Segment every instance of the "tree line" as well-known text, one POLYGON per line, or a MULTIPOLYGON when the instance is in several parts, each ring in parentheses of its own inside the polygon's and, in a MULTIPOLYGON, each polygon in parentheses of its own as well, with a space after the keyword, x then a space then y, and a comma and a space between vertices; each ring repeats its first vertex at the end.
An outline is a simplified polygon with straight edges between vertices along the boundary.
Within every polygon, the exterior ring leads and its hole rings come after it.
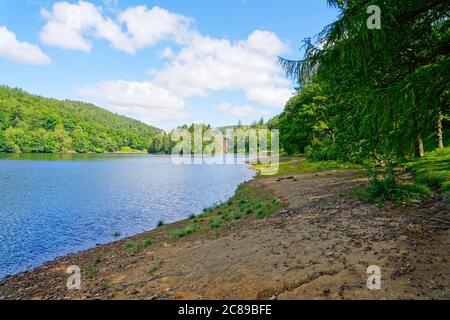
POLYGON ((283 113, 269 121, 269 125, 279 128, 281 133, 281 146, 286 153, 293 154, 305 153, 316 160, 337 159, 360 161, 369 159, 384 163, 394 164, 415 156, 422 157, 426 149, 443 148, 450 118, 449 104, 450 36, 449 24, 450 2, 446 0, 413 0, 409 1, 379 0, 328 0, 329 4, 338 8, 340 12, 338 19, 324 28, 322 32, 312 38, 305 39, 302 48, 303 56, 301 60, 289 60, 280 58, 280 62, 289 77, 295 80, 298 85, 297 93, 287 104, 283 113), (377 5, 381 10, 380 29, 367 28, 368 13, 367 8, 371 5, 377 5))

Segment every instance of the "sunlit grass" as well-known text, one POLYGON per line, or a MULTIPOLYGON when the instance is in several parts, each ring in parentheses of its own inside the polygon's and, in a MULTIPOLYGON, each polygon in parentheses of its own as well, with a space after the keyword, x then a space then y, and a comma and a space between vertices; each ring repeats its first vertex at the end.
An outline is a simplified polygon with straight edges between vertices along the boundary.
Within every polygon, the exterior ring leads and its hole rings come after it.
MULTIPOLYGON (((259 172, 266 170, 271 167, 274 168, 278 167, 278 171, 275 175, 282 175, 295 174, 316 172, 332 170, 359 169, 364 167, 358 164, 338 161, 313 161, 306 159, 295 158, 291 160, 274 164, 260 164, 251 166, 253 169, 259 172)), ((265 177, 259 174, 258 177, 265 177)))
POLYGON ((279 199, 274 197, 272 193, 266 190, 262 190, 248 183, 238 187, 234 196, 226 202, 214 207, 207 208, 200 214, 194 217, 193 214, 187 222, 194 223, 183 228, 172 229, 169 234, 174 238, 182 238, 194 233, 203 231, 210 232, 217 230, 229 224, 239 221, 248 217, 257 218, 263 218, 276 212, 283 206, 283 202, 279 199))
POLYGON ((449 191, 450 173, 450 147, 442 149, 437 149, 432 152, 426 153, 425 157, 417 159, 406 164, 406 167, 415 173, 415 181, 419 184, 424 184, 434 189, 438 189, 444 191, 449 191))

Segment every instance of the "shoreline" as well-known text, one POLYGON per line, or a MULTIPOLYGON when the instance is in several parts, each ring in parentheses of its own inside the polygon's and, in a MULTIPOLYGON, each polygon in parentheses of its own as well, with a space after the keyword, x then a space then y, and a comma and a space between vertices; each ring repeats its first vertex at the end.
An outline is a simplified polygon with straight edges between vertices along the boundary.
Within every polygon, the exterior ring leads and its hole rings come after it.
MULTIPOLYGON (((124 238, 117 237, 118 239, 109 242, 98 244, 89 248, 83 249, 79 251, 70 252, 66 254, 58 256, 54 258, 26 269, 13 274, 10 274, 0 278, 0 285, 5 281, 10 278, 19 277, 22 275, 27 274, 39 269, 58 262, 58 261, 70 258, 90 251, 95 250, 104 246, 124 243, 129 240, 146 234, 152 233, 156 231, 162 227, 155 227, 152 229, 146 230, 133 235, 128 236, 124 238)), ((168 228, 173 227, 175 228, 179 225, 190 221, 189 217, 184 219, 168 223, 164 223, 164 227, 168 228)), ((137 153, 101 153, 103 154, 94 153, 100 155, 127 154, 133 155, 137 153)), ((223 202, 225 202, 234 197, 237 189, 239 188, 239 184, 235 189, 234 193, 223 202)), ((151 154, 145 153, 146 155, 155 156, 171 156, 164 154, 151 154)), ((246 182, 240 184, 247 184, 256 179, 256 175, 246 182)), ((253 166, 249 165, 247 169, 253 171, 258 171, 253 166)), ((72 153, 52 153, 55 155, 71 155, 72 153)), ((30 155, 50 155, 47 153, 33 153, 30 155)), ((73 153, 78 155, 87 155, 91 153, 73 153)), ((25 154, 11 153, 6 153, 13 155, 23 155, 25 154)), ((216 204, 212 207, 217 207, 222 204, 216 204)), ((199 213, 195 214, 198 215, 199 213)))
POLYGON ((450 299, 448 291, 450 284, 447 276, 450 272, 447 261, 450 257, 446 248, 439 244, 446 239, 445 229, 429 229, 420 222, 431 213, 443 219, 448 208, 446 203, 435 197, 424 203, 413 203, 406 206, 379 208, 356 201, 351 196, 352 188, 365 182, 359 169, 258 178, 254 178, 238 188, 234 196, 224 204, 204 211, 200 216, 165 225, 159 228, 54 260, 32 270, 0 280, 0 299, 245 299, 450 299), (370 291, 359 283, 365 283, 367 265, 378 264, 383 271, 384 287, 378 291, 370 291), (82 290, 69 292, 65 287, 68 275, 65 271, 69 265, 79 265, 82 271, 82 290), (273 206, 258 218, 258 205, 273 206), (252 212, 241 217, 232 215, 239 210, 245 211, 252 208, 252 212), (441 274, 435 281, 437 286, 429 286, 429 278, 441 274), (430 265, 429 258, 436 262, 430 265))

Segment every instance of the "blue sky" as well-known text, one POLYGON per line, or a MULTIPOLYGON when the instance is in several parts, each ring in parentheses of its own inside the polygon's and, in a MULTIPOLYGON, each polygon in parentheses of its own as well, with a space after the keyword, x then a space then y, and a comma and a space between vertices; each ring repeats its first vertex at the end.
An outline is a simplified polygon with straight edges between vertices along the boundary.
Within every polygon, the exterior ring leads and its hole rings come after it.
POLYGON ((138 119, 165 129, 170 129, 183 123, 204 122, 217 126, 233 124, 240 120, 246 124, 263 117, 267 119, 281 112, 284 104, 292 93, 292 83, 285 78, 276 62, 277 55, 298 59, 298 49, 302 39, 316 34, 338 16, 335 9, 328 7, 325 0, 188 0, 145 1, 141 0, 103 0, 77 1, 23 0, 14 1, 0 0, 0 83, 14 87, 20 87, 31 93, 63 99, 72 99, 93 102, 106 109, 138 119))

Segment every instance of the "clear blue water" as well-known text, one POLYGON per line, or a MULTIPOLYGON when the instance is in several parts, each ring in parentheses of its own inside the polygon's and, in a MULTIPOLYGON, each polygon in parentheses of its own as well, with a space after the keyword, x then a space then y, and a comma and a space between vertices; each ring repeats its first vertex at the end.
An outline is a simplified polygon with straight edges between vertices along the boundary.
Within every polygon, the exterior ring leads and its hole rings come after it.
POLYGON ((169 156, 133 155, 4 155, 0 156, 0 278, 32 268, 60 256, 94 247, 98 244, 106 243, 119 239, 114 237, 115 233, 120 232, 122 238, 155 228, 158 221, 172 222, 184 219, 190 215, 199 213, 205 208, 224 201, 232 195, 239 184, 252 178, 254 174, 245 164, 227 165, 173 165, 169 156))

